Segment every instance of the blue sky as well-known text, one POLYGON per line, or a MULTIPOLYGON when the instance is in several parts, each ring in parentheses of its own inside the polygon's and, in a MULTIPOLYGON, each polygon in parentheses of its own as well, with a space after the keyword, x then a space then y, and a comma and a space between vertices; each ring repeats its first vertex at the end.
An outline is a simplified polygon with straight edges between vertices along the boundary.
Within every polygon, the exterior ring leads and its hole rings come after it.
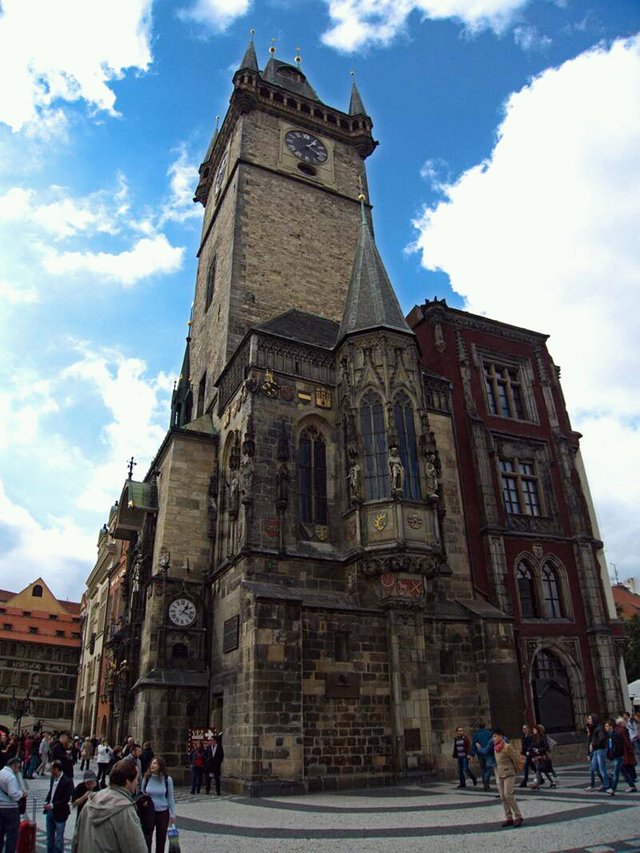
POLYGON ((265 64, 272 38, 279 58, 292 61, 299 46, 305 72, 323 101, 346 110, 353 70, 380 146, 367 162, 377 242, 405 310, 436 295, 455 305, 548 333, 575 428, 584 433, 583 450, 610 563, 622 578, 640 576, 637 511, 640 495, 640 325, 634 305, 640 279, 640 4, 629 0, 167 0, 2 0, 0 11, 0 316, 0 586, 17 589, 42 574, 57 595, 78 599, 94 559, 97 534, 119 492, 132 454, 142 475, 166 431, 171 388, 180 366, 192 295, 202 208, 192 203, 196 175, 218 114, 224 115, 233 74, 254 27, 259 62, 265 64))

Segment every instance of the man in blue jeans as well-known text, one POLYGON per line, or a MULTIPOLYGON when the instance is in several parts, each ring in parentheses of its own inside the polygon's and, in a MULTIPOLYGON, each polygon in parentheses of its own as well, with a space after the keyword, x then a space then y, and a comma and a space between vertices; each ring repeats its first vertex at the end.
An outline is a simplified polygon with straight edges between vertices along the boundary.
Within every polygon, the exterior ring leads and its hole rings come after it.
POLYGON ((477 730, 472 734, 472 748, 471 755, 478 758, 480 772, 483 782, 484 791, 489 791, 492 772, 495 763, 493 752, 493 744, 491 731, 484 723, 480 723, 477 730), (489 746, 491 749, 485 752, 489 746))
POLYGON ((2 850, 6 840, 5 853, 15 853, 17 842, 18 830, 20 817, 18 804, 24 793, 19 777, 21 760, 16 756, 9 759, 0 772, 0 850, 2 850))
POLYGON ((64 853, 64 835, 65 825, 70 813, 69 803, 73 792, 73 780, 64 774, 62 762, 58 760, 54 760, 51 765, 51 781, 49 791, 45 801, 44 812, 46 816, 47 846, 47 853, 64 853))

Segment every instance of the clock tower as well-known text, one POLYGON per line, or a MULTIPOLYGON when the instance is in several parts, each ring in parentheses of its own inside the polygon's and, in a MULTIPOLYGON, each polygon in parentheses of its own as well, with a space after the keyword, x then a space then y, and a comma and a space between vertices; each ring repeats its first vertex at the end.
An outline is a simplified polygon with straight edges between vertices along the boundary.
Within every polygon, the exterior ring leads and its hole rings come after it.
POLYGON ((441 750, 451 719, 462 704, 476 720, 488 716, 485 655, 504 668, 506 700, 518 676, 510 623, 497 608, 475 609, 447 381, 423 374, 415 335, 406 321, 373 239, 364 160, 376 149, 371 123, 354 82, 346 112, 322 103, 302 69, 299 56, 291 65, 271 56, 261 71, 251 42, 233 79, 229 109, 200 166, 195 198, 205 208, 194 298, 182 371, 173 395, 171 425, 143 483, 128 482, 120 499, 116 529, 131 541, 128 626, 112 656, 129 688, 120 716, 122 727, 153 743, 177 775, 189 728, 215 727, 224 731, 226 789, 249 793, 325 789, 390 782, 408 770, 422 771, 451 761, 441 750))
POLYGON ((259 71, 252 42, 233 78, 230 106, 220 129, 216 131, 202 164, 195 199, 205 207, 191 329, 190 368, 193 387, 205 390, 191 415, 201 416, 215 396, 215 381, 250 328, 275 316, 282 311, 284 292, 288 306, 337 321, 341 318, 361 217, 357 197, 360 187, 366 188, 365 158, 375 149, 371 121, 355 88, 348 113, 327 106, 319 98, 303 72, 299 55, 293 65, 281 61, 272 53, 263 71, 259 71))

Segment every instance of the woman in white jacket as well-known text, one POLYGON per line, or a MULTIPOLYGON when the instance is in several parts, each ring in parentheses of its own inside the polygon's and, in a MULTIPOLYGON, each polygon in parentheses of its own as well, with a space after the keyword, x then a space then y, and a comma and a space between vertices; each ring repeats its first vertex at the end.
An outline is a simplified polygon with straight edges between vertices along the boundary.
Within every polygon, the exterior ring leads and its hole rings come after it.
POLYGON ((96 789, 99 790, 106 788, 107 784, 106 780, 113 758, 113 750, 108 744, 107 740, 104 738, 97 748, 97 762, 98 768, 96 789))

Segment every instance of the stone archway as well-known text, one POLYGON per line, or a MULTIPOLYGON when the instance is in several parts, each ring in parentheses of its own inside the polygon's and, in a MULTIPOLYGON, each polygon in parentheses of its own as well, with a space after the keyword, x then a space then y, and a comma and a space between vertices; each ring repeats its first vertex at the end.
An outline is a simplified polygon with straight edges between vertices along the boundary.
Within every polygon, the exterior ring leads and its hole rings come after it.
POLYGON ((557 647, 557 643, 544 644, 540 641, 530 655, 529 679, 536 721, 541 723, 549 732, 572 731, 579 730, 586 713, 584 681, 579 665, 567 649, 557 647))

